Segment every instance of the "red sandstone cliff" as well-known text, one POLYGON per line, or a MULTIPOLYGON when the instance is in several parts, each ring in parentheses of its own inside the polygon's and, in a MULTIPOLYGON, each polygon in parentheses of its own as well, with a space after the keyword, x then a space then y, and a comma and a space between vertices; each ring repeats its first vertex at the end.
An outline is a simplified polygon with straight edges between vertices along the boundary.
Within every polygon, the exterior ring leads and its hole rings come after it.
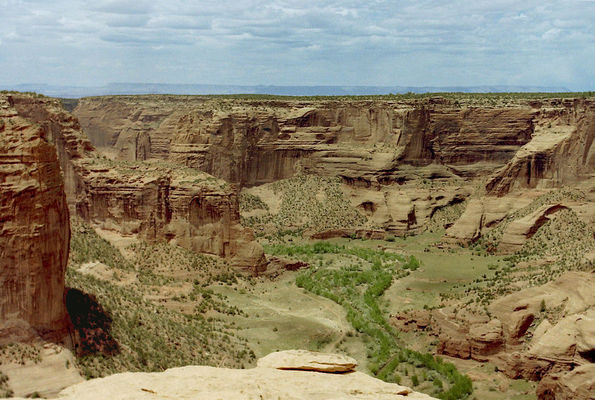
POLYGON ((290 101, 208 100, 199 97, 177 96, 121 96, 82 99, 74 112, 93 143, 103 148, 111 148, 121 159, 132 160, 151 158, 167 159, 207 172, 230 182, 251 186, 291 177, 299 168, 320 175, 344 177, 347 181, 385 184, 410 180, 412 174, 402 169, 402 165, 426 166, 433 163, 445 166, 442 170, 432 172, 434 177, 485 175, 509 161, 518 149, 530 140, 535 109, 527 105, 518 105, 499 108, 484 108, 461 106, 452 101, 437 99, 404 102, 378 101, 290 101))
POLYGON ((595 103, 589 100, 579 99, 570 99, 562 101, 554 101, 544 104, 539 103, 533 104, 540 109, 534 120, 535 126, 531 138, 502 169, 493 175, 487 185, 488 194, 501 196, 515 189, 559 187, 563 185, 572 185, 582 180, 590 178, 595 170, 595 149, 592 145, 595 137, 595 103))
POLYGON ((28 340, 38 335, 48 338, 60 338, 69 329, 64 297, 64 278, 70 240, 69 217, 59 163, 54 146, 46 140, 45 131, 35 124, 21 117, 5 96, 0 97, 0 343, 18 340, 28 340))
POLYGON ((205 173, 166 162, 142 162, 112 161, 99 155, 82 132, 76 119, 62 108, 59 100, 46 98, 35 98, 25 95, 11 95, 10 102, 21 115, 39 124, 49 140, 56 144, 65 181, 66 195, 71 212, 96 225, 126 234, 136 234, 148 240, 168 240, 195 251, 209 253, 230 259, 234 265, 254 271, 262 270, 266 263, 262 247, 255 242, 253 234, 250 230, 241 226, 236 191, 233 187, 205 173))

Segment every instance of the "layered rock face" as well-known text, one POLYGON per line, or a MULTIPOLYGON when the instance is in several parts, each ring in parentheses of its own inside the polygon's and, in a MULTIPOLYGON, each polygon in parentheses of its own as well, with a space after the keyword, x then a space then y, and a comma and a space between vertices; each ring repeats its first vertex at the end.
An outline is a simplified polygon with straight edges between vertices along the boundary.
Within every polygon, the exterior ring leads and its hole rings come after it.
POLYGON ((505 167, 492 176, 487 185, 488 193, 501 196, 515 189, 540 188, 557 187, 564 184, 572 185, 579 181, 592 177, 595 170, 595 149, 592 145, 595 137, 595 103, 589 100, 579 99, 551 101, 549 104, 535 103, 540 109, 534 120, 535 127, 531 140, 520 149, 505 167))
POLYGON ((241 226, 237 197, 234 190, 229 185, 206 174, 188 169, 178 169, 158 163, 140 163, 125 165, 107 160, 86 160, 83 179, 87 183, 85 200, 77 204, 79 215, 105 229, 118 231, 124 234, 136 234, 148 240, 167 240, 194 251, 214 254, 229 259, 236 266, 259 272, 265 267, 264 253, 261 246, 255 242, 253 232, 241 226))
POLYGON ((525 202, 516 189, 556 187, 590 179, 594 168, 592 154, 594 106, 591 99, 527 101, 498 106, 479 105, 441 98, 395 101, 324 101, 275 100, 265 101, 203 98, 196 96, 119 96, 81 99, 74 112, 94 144, 105 154, 127 161, 158 159, 198 169, 243 187, 258 186, 302 173, 343 178, 345 192, 353 207, 367 217, 368 225, 356 228, 379 229, 398 235, 414 234, 426 230, 436 210, 464 201, 487 182, 488 197, 473 200, 461 221, 452 227, 446 238, 451 243, 469 244, 525 202), (497 196, 514 194, 503 201, 497 196), (547 160, 539 165, 530 160, 547 160))
POLYGON ((160 161, 149 163, 112 161, 99 155, 82 132, 77 120, 63 109, 58 100, 16 95, 10 97, 19 114, 38 123, 49 139, 56 144, 65 181, 66 196, 72 213, 98 226, 127 234, 136 234, 149 240, 169 240, 194 251, 210 253, 230 259, 234 265, 257 272, 263 269, 266 261, 261 246, 257 244, 251 231, 241 226, 236 191, 233 187, 207 174, 177 165, 160 161))
POLYGON ((167 159, 205 171, 230 182, 251 186, 289 177, 301 169, 321 175, 344 177, 348 181, 361 181, 367 185, 380 183, 403 182, 412 177, 397 167, 402 164, 421 166, 437 163, 449 167, 428 172, 429 176, 473 176, 490 173, 495 167, 503 166, 513 157, 517 150, 531 139, 535 109, 528 105, 499 108, 462 107, 453 102, 442 99, 403 102, 361 101, 340 102, 336 101, 305 102, 291 101, 206 100, 198 97, 170 96, 133 96, 82 99, 74 112, 94 144, 115 151, 120 158, 130 160, 153 158, 167 159))
POLYGON ((60 339, 69 327, 64 298, 64 275, 67 262, 70 236, 69 217, 59 163, 54 146, 48 143, 43 129, 20 116, 9 97, 0 95, 0 299, 0 343, 31 339, 38 335, 51 339, 60 339))

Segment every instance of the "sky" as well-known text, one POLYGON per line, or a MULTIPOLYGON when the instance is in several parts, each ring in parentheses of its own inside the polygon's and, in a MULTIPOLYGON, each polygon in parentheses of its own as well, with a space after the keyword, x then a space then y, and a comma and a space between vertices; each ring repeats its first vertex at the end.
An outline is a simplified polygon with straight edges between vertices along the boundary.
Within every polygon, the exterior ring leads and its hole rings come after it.
POLYGON ((83 1, 49 0, 0 0, 0 84, 43 83, 54 85, 97 86, 112 82, 144 82, 181 84, 270 85, 468 86, 487 85, 560 86, 575 90, 595 90, 595 0, 497 0, 431 1, 333 0, 323 1, 197 0, 105 0, 83 1))

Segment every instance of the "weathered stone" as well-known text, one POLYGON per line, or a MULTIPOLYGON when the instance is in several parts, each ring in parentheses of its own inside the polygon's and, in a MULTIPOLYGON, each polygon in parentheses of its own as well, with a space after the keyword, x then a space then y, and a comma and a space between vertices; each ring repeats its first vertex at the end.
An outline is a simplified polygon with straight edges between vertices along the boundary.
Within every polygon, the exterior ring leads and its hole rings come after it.
POLYGON ((542 107, 533 122, 534 126, 531 140, 523 146, 507 164, 504 168, 493 175, 487 185, 488 193, 501 196, 515 189, 558 187, 563 184, 571 185, 582 179, 586 179, 595 167, 595 148, 592 141, 595 136, 595 104, 588 100, 568 99, 566 100, 552 100, 548 103, 534 105, 542 107))
POLYGON ((539 400, 592 400, 595 392, 595 363, 589 364, 577 367, 571 371, 548 375, 540 381, 537 387, 537 396, 539 400))
POLYGON ((64 277, 68 256, 70 234, 69 217, 56 149, 44 138, 44 131, 33 123, 20 117, 12 106, 10 98, 0 96, 0 119, 2 128, 0 132, 0 327, 0 343, 22 340, 29 340, 38 335, 55 339, 61 338, 69 329, 64 297, 64 277))
POLYGON ((272 353, 258 360, 257 367, 266 368, 273 368, 285 370, 302 370, 324 372, 352 372, 357 365, 357 361, 353 358, 342 355, 327 353, 322 353, 303 350, 287 350, 278 352, 272 353))
MULTIPOLYGON (((57 146, 60 162, 65 179, 66 196, 72 213, 98 226, 127 235, 135 234, 149 240, 168 240, 193 251, 214 254, 229 259, 233 265, 258 273, 266 269, 266 262, 262 248, 255 240, 252 231, 241 226, 236 189, 205 173, 171 164, 157 162, 145 164, 112 161, 99 155, 82 132, 77 120, 64 110, 58 100, 20 95, 13 95, 10 99, 19 114, 39 124, 49 139, 57 146)), ((136 153, 135 159, 144 159, 139 152, 146 152, 147 144, 141 139, 134 139, 135 145, 122 151, 136 153)), ((135 126, 136 131, 140 130, 142 119, 135 126)))
POLYGON ((509 254, 521 249, 525 242, 533 236, 541 226, 549 220, 548 216, 562 209, 567 209, 566 206, 559 204, 555 204, 551 205, 545 205, 525 217, 516 220, 510 223, 506 228, 498 247, 498 252, 504 254, 509 254))

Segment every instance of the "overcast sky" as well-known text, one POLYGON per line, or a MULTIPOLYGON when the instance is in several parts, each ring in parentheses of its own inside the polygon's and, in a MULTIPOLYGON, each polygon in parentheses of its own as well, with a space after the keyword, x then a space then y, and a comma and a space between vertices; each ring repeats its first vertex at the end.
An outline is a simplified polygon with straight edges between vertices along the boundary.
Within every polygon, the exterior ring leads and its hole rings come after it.
POLYGON ((563 86, 573 90, 595 90, 595 0, 546 1, 518 0, 413 1, 351 0, 309 1, 212 0, 186 1, 164 0, 105 0, 83 1, 49 0, 0 0, 0 84, 35 83, 94 86, 112 82, 298 85, 393 85, 426 86, 521 85, 563 86))

